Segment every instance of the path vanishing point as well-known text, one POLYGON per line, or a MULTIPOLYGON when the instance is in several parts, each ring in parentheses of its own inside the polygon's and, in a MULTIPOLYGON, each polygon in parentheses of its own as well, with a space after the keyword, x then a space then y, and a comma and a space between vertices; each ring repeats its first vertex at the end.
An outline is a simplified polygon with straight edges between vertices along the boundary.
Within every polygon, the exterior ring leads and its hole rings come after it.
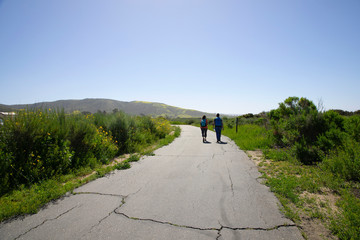
POLYGON ((204 240, 253 239, 258 240, 303 239, 301 233, 292 221, 284 217, 279 208, 278 201, 265 185, 261 184, 259 178, 261 176, 253 162, 232 141, 225 137, 221 139, 228 144, 217 144, 214 132, 208 130, 208 144, 203 144, 200 129, 190 126, 181 126, 182 135, 169 145, 155 151, 155 155, 143 157, 139 162, 133 163, 130 169, 113 172, 105 177, 96 180, 76 189, 73 194, 68 194, 62 198, 46 205, 36 214, 18 218, 0 224, 0 240, 13 239, 119 239, 130 240, 143 239, 166 240, 175 239, 204 240))

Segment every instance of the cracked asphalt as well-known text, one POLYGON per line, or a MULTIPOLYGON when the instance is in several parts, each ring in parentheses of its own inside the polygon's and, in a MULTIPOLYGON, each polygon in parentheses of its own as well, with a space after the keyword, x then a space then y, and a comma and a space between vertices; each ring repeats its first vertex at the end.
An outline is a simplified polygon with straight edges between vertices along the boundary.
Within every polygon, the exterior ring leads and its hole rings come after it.
POLYGON ((107 176, 96 180, 75 190, 73 194, 68 194, 62 198, 45 206, 36 214, 18 218, 0 224, 0 239, 157 239, 197 239, 201 240, 253 239, 259 240, 284 239, 303 239, 301 233, 292 221, 284 217, 278 206, 278 201, 266 186, 259 183, 258 179, 260 175, 256 167, 243 151, 227 138, 221 137, 226 144, 217 144, 214 132, 208 131, 208 144, 202 143, 200 128, 182 125, 182 135, 171 144, 156 151, 154 156, 143 157, 139 162, 133 163, 130 169, 113 172, 107 176))

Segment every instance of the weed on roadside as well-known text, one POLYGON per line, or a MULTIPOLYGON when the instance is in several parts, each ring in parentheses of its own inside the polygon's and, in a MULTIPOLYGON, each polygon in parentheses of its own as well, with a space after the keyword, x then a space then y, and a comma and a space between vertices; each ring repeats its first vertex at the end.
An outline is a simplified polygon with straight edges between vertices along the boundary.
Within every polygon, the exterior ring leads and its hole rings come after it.
POLYGON ((136 162, 140 160, 140 155, 138 154, 132 154, 128 159, 127 161, 130 162, 136 162))
POLYGON ((120 170, 129 169, 131 166, 129 162, 125 161, 123 162, 121 162, 115 165, 115 169, 120 170))

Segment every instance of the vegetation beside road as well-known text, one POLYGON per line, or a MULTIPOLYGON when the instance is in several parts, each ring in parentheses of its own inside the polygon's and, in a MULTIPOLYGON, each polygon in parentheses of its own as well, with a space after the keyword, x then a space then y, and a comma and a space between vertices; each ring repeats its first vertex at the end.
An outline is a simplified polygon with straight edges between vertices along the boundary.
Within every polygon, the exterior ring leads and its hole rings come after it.
POLYGON ((32 111, 28 110, 18 112, 14 117, 6 118, 0 128, 0 221, 16 215, 36 212, 44 204, 89 181, 103 176, 107 173, 116 169, 125 169, 130 167, 129 162, 139 160, 141 155, 151 154, 154 149, 170 143, 180 134, 180 128, 175 128, 171 126, 169 121, 164 118, 157 118, 130 116, 120 112, 109 114, 98 113, 85 115, 80 113, 66 114, 62 111, 49 109, 32 111), (114 161, 114 157, 123 155, 128 153, 138 153, 127 158, 123 158, 119 161, 114 161), (173 130, 174 134, 170 134, 173 130))
POLYGON ((284 213, 301 227, 306 238, 311 239, 317 238, 334 239, 360 239, 360 115, 355 114, 348 116, 342 116, 336 111, 321 111, 310 101, 305 98, 291 97, 279 104, 279 108, 256 116, 251 114, 240 116, 237 134, 235 130, 235 119, 224 119, 225 129, 222 133, 233 139, 242 150, 249 150, 248 154, 253 157, 260 157, 256 162, 263 175, 264 182, 277 196, 282 204, 284 213), (260 149, 263 154, 253 151, 260 149))

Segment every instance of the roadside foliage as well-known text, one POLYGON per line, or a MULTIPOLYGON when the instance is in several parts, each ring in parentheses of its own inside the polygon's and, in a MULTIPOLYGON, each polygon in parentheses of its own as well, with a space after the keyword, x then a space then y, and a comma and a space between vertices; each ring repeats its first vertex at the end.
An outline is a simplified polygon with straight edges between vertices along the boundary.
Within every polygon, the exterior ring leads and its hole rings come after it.
POLYGON ((83 114, 79 113, 67 114, 61 110, 46 109, 48 110, 25 110, 17 112, 15 116, 4 119, 3 123, 0 127, 0 194, 3 195, 11 191, 36 184, 52 178, 73 172, 81 168, 87 167, 94 168, 100 164, 107 164, 116 156, 126 153, 133 153, 152 144, 170 133, 170 124, 165 118, 157 118, 130 116, 120 112, 115 112, 111 114, 98 113, 94 114, 83 114))
POLYGON ((264 181, 278 197, 283 206, 284 213, 302 227, 305 235, 309 233, 311 239, 312 230, 308 230, 305 221, 313 223, 319 221, 322 227, 328 229, 329 235, 323 237, 331 239, 335 236, 341 239, 360 239, 360 117, 359 112, 351 113, 336 110, 322 111, 317 108, 312 101, 305 98, 290 97, 280 104, 278 108, 258 115, 248 114, 239 117, 238 133, 235 129, 235 119, 225 119, 225 127, 224 134, 233 139, 242 150, 262 150, 264 155, 263 160, 259 164, 259 169, 263 174, 264 181))

